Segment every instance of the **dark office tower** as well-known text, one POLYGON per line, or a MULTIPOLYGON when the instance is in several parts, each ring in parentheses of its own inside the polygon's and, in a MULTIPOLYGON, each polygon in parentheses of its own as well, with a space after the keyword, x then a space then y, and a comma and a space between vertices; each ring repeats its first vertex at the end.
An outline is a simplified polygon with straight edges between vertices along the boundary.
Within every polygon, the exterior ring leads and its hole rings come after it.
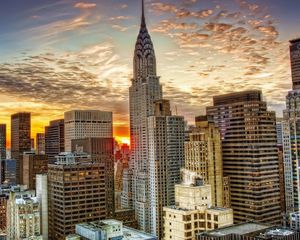
POLYGON ((105 168, 105 178, 106 200, 106 218, 113 218, 115 213, 114 194, 115 196, 114 189, 114 138, 86 138, 84 139, 77 139, 71 141, 72 148, 72 152, 85 153, 89 154, 93 162, 98 163, 104 164, 105 168))
POLYGON ((36 186, 36 175, 41 174, 45 174, 47 173, 48 165, 48 160, 47 155, 42 155, 36 154, 33 152, 23 153, 23 165, 22 170, 23 168, 23 175, 22 184, 26 185, 29 189, 34 190, 35 190, 36 186))
POLYGON ((291 42, 290 43, 290 51, 291 65, 291 69, 293 86, 293 90, 297 90, 300 89, 300 38, 289 41, 291 42))
POLYGON ((262 95, 261 91, 252 91, 238 92, 214 97, 214 106, 207 108, 207 114, 213 117, 215 123, 220 130, 222 139, 223 165, 223 170, 224 176, 228 176, 230 180, 231 206, 234 211, 234 219, 236 223, 251 221, 262 222, 270 224, 280 224, 281 218, 279 176, 279 165, 277 148, 276 129, 276 122, 275 113, 267 110, 267 104, 262 99, 262 95))
POLYGON ((36 148, 37 154, 45 154, 45 134, 43 133, 37 133, 36 136, 36 148))
POLYGON ((16 178, 17 184, 20 184, 22 179, 22 159, 23 153, 31 150, 31 114, 26 112, 21 112, 23 113, 17 113, 11 116, 11 153, 12 159, 16 159, 16 178))
POLYGON ((106 208, 105 163, 93 162, 91 158, 84 154, 78 155, 70 153, 63 153, 58 156, 56 163, 48 165, 48 191, 49 225, 49 239, 54 240, 58 240, 65 239, 67 235, 71 234, 75 232, 75 225, 79 223, 89 222, 104 219, 106 218, 106 208))
POLYGON ((15 159, 7 159, 5 162, 5 183, 9 185, 16 185, 16 164, 17 166, 16 161, 15 159))
POLYGON ((45 153, 48 157, 49 164, 50 163, 54 163, 55 161, 55 156, 56 156, 60 153, 65 151, 64 142, 64 119, 58 119, 60 120, 55 120, 50 122, 49 126, 45 127, 45 153))
POLYGON ((6 151, 6 125, 4 124, 0 124, 0 184, 2 184, 5 180, 5 169, 6 151))

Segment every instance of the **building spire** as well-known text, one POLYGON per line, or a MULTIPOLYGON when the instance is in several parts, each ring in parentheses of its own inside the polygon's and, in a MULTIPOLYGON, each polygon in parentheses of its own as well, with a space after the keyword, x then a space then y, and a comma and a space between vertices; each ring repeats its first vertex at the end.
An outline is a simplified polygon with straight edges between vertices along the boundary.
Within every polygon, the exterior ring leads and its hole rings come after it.
POLYGON ((146 26, 145 16, 144 1, 145 0, 142 0, 142 15, 141 22, 141 26, 146 26))

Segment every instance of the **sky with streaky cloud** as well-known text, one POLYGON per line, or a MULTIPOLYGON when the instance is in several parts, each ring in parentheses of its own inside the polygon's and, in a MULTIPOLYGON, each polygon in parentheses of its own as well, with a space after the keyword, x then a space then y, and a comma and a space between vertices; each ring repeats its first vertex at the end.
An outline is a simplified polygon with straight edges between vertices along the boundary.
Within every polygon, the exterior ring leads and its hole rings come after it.
MULTIPOLYGON (((0 3, 0 122, 8 123, 8 133, 11 114, 20 111, 32 111, 32 135, 43 131, 49 121, 63 116, 63 112, 73 109, 96 109, 114 112, 114 130, 119 139, 128 137, 128 89, 132 75, 132 61, 135 42, 140 22, 141 0, 93 0, 89 1, 71 0, 5 0, 0 3)), ((238 90, 261 89, 271 109, 277 111, 279 117, 284 107, 285 96, 291 87, 288 40, 300 37, 300 0, 145 0, 147 24, 156 50, 158 69, 164 91, 164 96, 172 101, 173 110, 177 109, 178 114, 184 115, 189 122, 193 124, 194 116, 205 113, 205 107, 211 104, 213 96, 238 90)))

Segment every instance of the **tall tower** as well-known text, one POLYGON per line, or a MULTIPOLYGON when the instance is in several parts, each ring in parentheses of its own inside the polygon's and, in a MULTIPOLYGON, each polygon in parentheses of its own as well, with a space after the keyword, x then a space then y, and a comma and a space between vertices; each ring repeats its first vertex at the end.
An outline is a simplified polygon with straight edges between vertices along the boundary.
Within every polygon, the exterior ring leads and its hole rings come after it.
POLYGON ((132 84, 129 90, 130 94, 130 132, 132 153, 130 166, 133 171, 133 179, 132 190, 133 204, 136 212, 136 216, 140 229, 149 233, 149 207, 148 184, 149 175, 148 168, 148 135, 147 118, 154 114, 154 101, 162 98, 162 88, 159 82, 159 78, 156 74, 156 59, 153 44, 146 25, 144 10, 144 1, 142 1, 142 15, 140 28, 136 43, 133 62, 134 76, 132 80, 132 84))

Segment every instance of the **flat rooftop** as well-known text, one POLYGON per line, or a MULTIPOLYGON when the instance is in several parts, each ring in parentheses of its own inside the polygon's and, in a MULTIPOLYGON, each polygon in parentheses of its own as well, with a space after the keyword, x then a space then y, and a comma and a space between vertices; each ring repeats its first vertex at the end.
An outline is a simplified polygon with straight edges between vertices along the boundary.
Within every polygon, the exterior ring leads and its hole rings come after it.
POLYGON ((143 232, 139 231, 138 230, 127 227, 123 227, 123 240, 156 240, 157 238, 149 234, 147 234, 143 232))
POLYGON ((218 229, 213 231, 207 232, 206 236, 207 235, 212 236, 225 236, 231 234, 245 235, 248 234, 259 231, 266 230, 270 228, 270 226, 268 225, 257 223, 245 223, 241 224, 234 225, 227 227, 218 229))

